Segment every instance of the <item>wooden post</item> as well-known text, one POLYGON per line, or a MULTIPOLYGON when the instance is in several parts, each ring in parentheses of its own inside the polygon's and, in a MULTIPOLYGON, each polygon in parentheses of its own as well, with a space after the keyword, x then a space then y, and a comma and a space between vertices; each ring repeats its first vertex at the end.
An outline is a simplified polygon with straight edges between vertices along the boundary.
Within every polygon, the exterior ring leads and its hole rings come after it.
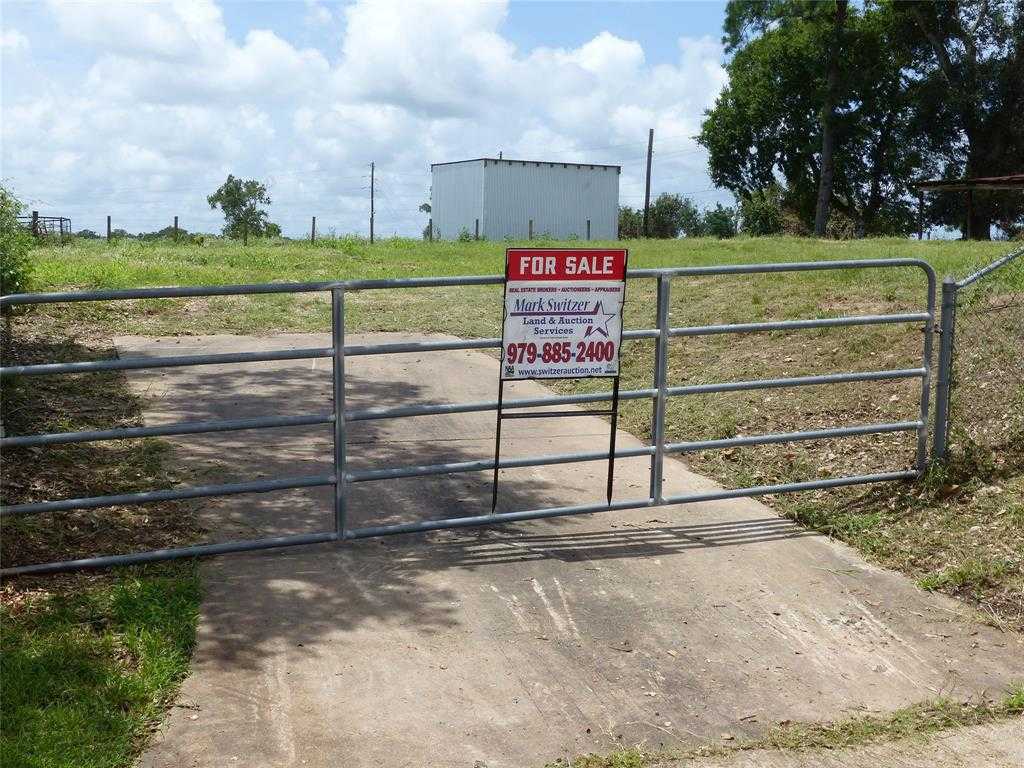
POLYGON ((433 232, 432 217, 428 219, 428 226, 427 230, 428 234, 428 242, 433 242, 433 232))
POLYGON ((106 238, 109 244, 111 240, 111 216, 107 214, 106 221, 106 238))
POLYGON ((646 173, 645 196, 643 219, 643 232, 645 238, 649 233, 648 221, 649 217, 650 192, 652 157, 654 129, 652 127, 649 131, 649 135, 647 155, 646 173))
POLYGON ((174 216, 173 233, 173 238, 176 243, 179 237, 178 224, 178 215, 174 216))
POLYGON ((315 244, 316 234, 316 217, 312 217, 310 242, 315 244))
POLYGON ((924 228, 924 191, 919 189, 918 194, 918 239, 920 242, 923 238, 924 228))
POLYGON ((528 226, 528 239, 531 240, 533 239, 533 219, 529 219, 528 226))
POLYGON ((474 238, 475 240, 479 240, 479 218, 475 219, 475 225, 474 238))
POLYGON ((248 240, 248 224, 246 220, 243 224, 243 245, 247 246, 248 240))
POLYGON ((32 210, 32 216, 31 231, 34 236, 39 236, 39 215, 37 210, 32 210))
POLYGON ((372 245, 374 241, 374 187, 375 163, 371 161, 370 206, 369 233, 370 237, 369 240, 372 245))
POLYGON ((973 225, 973 190, 967 190, 966 195, 966 225, 964 231, 965 239, 970 240, 974 238, 973 225))
POLYGON ((586 239, 588 242, 591 238, 591 220, 587 218, 586 223, 586 239))

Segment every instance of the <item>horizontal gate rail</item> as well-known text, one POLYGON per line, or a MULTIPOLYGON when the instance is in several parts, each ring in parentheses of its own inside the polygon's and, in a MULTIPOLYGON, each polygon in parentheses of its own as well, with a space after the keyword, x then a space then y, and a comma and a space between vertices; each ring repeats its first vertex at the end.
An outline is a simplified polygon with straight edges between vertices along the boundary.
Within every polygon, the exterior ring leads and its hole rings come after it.
POLYGON ((191 366, 324 358, 333 356, 333 348, 314 348, 312 349, 280 350, 264 352, 249 352, 178 356, 117 359, 54 364, 42 364, 19 366, 0 367, 0 377, 16 375, 38 375, 67 374, 119 370, 133 370, 191 366))
MULTIPOLYGON (((739 437, 692 442, 668 443, 663 446, 665 453, 681 453, 737 447, 824 439, 917 430, 921 425, 919 421, 874 424, 858 426, 739 437)), ((494 470, 494 459, 483 459, 471 461, 397 467, 378 470, 365 470, 346 473, 345 480, 352 483, 488 470, 494 470)), ((610 454, 606 451, 580 453, 556 454, 525 458, 510 458, 499 460, 498 469, 511 469, 558 464, 608 460, 610 454)), ((642 446, 615 451, 615 459, 632 458, 653 455, 655 446, 642 446)))
POLYGON ((152 437, 211 433, 266 428, 291 427, 328 424, 335 420, 332 413, 295 416, 273 417, 260 417, 199 422, 182 422, 163 426, 118 428, 114 429, 6 437, 0 438, 0 447, 27 447, 152 437))
POLYGON ((291 489, 333 485, 336 481, 334 475, 321 475, 258 481, 254 481, 142 492, 29 503, 0 507, 0 516, 5 517, 9 516, 108 507, 197 498, 268 492, 291 489))
MULTIPOLYGON (((620 399, 653 401, 652 444, 615 450, 615 458, 651 458, 650 494, 644 499, 508 512, 350 529, 347 523, 347 486, 352 483, 494 469, 493 459, 391 468, 346 471, 346 424, 361 421, 496 410, 498 402, 438 403, 355 409, 345 407, 345 357, 461 350, 501 349, 501 338, 456 339, 345 345, 344 295, 349 291, 503 285, 504 276, 438 277, 126 289, 12 295, 0 297, 0 307, 19 305, 321 292, 332 297, 331 346, 303 349, 129 358, 0 367, 0 377, 69 374, 332 358, 334 397, 331 413, 183 422, 168 425, 1 437, 0 448, 28 447, 269 428, 333 425, 334 473, 20 504, 0 508, 0 515, 7 516, 327 486, 334 486, 334 530, 253 540, 197 545, 132 554, 92 557, 78 560, 0 568, 5 576, 127 564, 289 546, 606 511, 708 501, 910 479, 924 472, 936 282, 934 270, 923 260, 898 258, 642 269, 629 270, 627 278, 657 280, 657 328, 624 330, 623 341, 656 340, 653 387, 619 392, 620 399), (796 273, 809 271, 893 268, 920 268, 927 279, 927 311, 683 327, 669 326, 670 283, 673 278, 724 275, 796 273), (921 322, 924 333, 922 367, 674 386, 667 383, 668 340, 675 337, 764 332, 921 322), (701 394, 906 379, 921 380, 920 413, 917 420, 687 442, 665 443, 665 406, 671 397, 701 394), (707 450, 913 431, 918 435, 916 469, 665 497, 661 490, 663 456, 707 450)), ((606 402, 612 398, 611 391, 505 401, 504 409, 524 409, 606 402)), ((507 469, 609 459, 608 451, 502 459, 498 468, 507 469)))
POLYGON ((892 324, 925 321, 931 316, 927 313, 877 315, 779 321, 687 327, 671 327, 668 334, 673 337, 790 330, 826 327, 858 326, 865 325, 892 324))

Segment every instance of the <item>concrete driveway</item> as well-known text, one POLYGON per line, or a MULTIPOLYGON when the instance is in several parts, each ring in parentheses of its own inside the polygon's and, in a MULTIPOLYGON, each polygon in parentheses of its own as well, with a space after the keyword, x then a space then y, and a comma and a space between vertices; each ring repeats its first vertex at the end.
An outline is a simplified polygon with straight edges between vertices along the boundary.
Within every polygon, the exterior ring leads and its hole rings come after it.
MULTIPOLYGON (((936 696, 994 693, 1024 673, 1021 638, 975 623, 953 601, 921 592, 901 576, 872 567, 843 545, 803 532, 756 501, 742 499, 228 556, 204 562, 205 597, 192 673, 157 740, 141 761, 142 766, 529 766, 572 755, 641 743, 654 748, 760 734, 780 720, 822 720, 893 709, 936 696)), ((152 370, 130 376, 145 401, 147 425, 183 420, 329 411, 329 360, 152 370)), ((492 399, 496 393, 496 360, 476 351, 349 358, 349 407, 492 399)), ((329 471, 330 431, 325 427, 205 435, 172 440, 190 482, 224 482, 329 471)), ((358 423, 350 430, 349 457, 355 469, 487 457, 493 454, 493 412, 358 423)), ((356 484, 351 497, 352 526, 476 514, 489 509, 489 472, 356 484)), ((201 519, 214 541, 326 529, 331 527, 330 488, 201 501, 201 519)), ((603 495, 605 464, 595 463, 503 471, 500 510, 600 501, 603 495)), ((505 423, 505 455, 603 449, 608 425, 595 417, 505 423)), ((116 342, 123 357, 329 346, 326 336, 282 335, 273 337, 120 338, 116 342)), ((617 471, 616 498, 646 495, 648 460, 622 461, 617 471)), ((666 461, 666 492, 672 494, 716 487, 675 460, 666 461)), ((522 382, 508 396, 544 394, 542 386, 522 382)), ((353 339, 353 343, 397 337, 377 334, 353 339)), ((638 444, 622 432, 619 446, 638 444)))

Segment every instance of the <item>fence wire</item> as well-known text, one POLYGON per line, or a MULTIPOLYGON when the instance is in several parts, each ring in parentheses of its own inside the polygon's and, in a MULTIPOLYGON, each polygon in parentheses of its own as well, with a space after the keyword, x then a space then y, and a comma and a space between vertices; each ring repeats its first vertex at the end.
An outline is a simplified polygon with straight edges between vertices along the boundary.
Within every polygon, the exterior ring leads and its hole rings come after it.
POLYGON ((957 283, 949 415, 951 448, 962 454, 980 450, 999 458, 1024 450, 1024 248, 1018 248, 998 263, 957 283))

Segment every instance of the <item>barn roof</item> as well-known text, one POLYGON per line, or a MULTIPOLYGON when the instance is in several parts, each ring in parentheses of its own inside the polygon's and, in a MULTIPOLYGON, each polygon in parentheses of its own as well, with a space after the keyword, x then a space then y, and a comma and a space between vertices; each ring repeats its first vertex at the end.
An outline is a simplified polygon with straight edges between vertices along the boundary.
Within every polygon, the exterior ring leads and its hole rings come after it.
POLYGON ((621 166, 617 165, 612 165, 592 163, 582 163, 528 160, 486 157, 471 159, 459 161, 453 161, 438 163, 432 163, 431 168, 462 163, 479 162, 489 162, 540 166, 543 165, 553 167, 557 166, 594 169, 595 168, 609 168, 617 170, 621 170, 621 166))

